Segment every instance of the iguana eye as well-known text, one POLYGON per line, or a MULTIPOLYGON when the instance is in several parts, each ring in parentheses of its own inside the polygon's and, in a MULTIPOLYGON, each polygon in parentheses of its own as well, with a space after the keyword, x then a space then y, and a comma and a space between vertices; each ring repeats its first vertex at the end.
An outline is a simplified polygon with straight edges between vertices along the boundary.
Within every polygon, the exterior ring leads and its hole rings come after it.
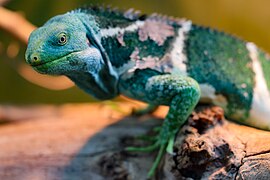
POLYGON ((67 42, 67 35, 64 33, 60 33, 58 36, 58 44, 61 45, 65 45, 67 42))

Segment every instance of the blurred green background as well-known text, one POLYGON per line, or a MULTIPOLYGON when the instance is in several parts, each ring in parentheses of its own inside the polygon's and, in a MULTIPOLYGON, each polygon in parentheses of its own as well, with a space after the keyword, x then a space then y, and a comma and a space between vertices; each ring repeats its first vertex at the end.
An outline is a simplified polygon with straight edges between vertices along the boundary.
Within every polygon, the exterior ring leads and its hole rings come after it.
MULTIPOLYGON (((101 0, 97 1, 91 0, 40 0, 34 1, 12 0, 3 6, 14 11, 20 11, 29 21, 37 26, 41 26, 47 20, 51 17, 68 11, 87 4, 102 4, 109 5, 123 9, 133 8, 139 10, 143 13, 151 13, 156 12, 172 16, 183 17, 190 19, 195 23, 216 28, 223 31, 239 36, 248 41, 252 41, 266 51, 270 52, 270 1, 268 0, 165 0, 116 0, 112 1, 106 0, 101 0)), ((42 103, 86 102, 93 101, 91 97, 81 91, 76 87, 66 90, 58 91, 54 91, 43 88, 29 82, 19 75, 13 65, 24 60, 24 53, 26 45, 18 42, 14 37, 0 29, 0 104, 19 104, 42 103), (13 46, 19 46, 19 53, 14 57, 8 55, 8 51, 13 46)))

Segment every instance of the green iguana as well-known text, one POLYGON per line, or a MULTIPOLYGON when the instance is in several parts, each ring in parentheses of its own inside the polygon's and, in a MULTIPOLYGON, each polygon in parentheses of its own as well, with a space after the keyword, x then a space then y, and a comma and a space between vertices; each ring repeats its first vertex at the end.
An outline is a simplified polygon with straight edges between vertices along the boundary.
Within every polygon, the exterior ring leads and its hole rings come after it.
POLYGON ((82 8, 54 17, 32 33, 30 37, 25 57, 27 63, 40 73, 54 75, 66 75, 79 87, 94 97, 101 100, 111 99, 121 94, 150 104, 149 112, 159 105, 166 105, 170 107, 155 142, 151 146, 138 148, 131 147, 126 150, 151 151, 159 148, 158 155, 148 175, 152 176, 165 150, 169 153, 173 154, 174 139, 176 134, 187 119, 198 102, 209 102, 222 107, 227 117, 244 124, 263 129, 270 130, 270 58, 254 44, 212 29, 194 25, 191 21, 183 19, 176 19, 158 15, 141 15, 132 11, 122 12, 100 7, 82 8))

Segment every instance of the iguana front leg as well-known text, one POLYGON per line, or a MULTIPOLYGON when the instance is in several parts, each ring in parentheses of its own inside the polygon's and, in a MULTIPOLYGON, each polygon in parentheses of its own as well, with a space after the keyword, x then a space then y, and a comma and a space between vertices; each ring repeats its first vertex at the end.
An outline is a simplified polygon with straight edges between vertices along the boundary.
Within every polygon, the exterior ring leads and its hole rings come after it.
POLYGON ((132 76, 128 78, 124 78, 120 79, 120 92, 125 95, 132 98, 146 102, 151 104, 160 105, 166 105, 170 106, 169 111, 165 119, 155 143, 148 147, 137 148, 131 147, 126 150, 136 151, 150 151, 155 149, 160 148, 158 155, 148 175, 152 176, 160 161, 166 147, 167 152, 173 153, 173 145, 175 136, 179 129, 185 122, 198 102, 200 97, 200 90, 199 86, 197 82, 191 78, 184 76, 165 74, 163 75, 157 72, 150 69, 146 69, 144 70, 136 70, 132 76))

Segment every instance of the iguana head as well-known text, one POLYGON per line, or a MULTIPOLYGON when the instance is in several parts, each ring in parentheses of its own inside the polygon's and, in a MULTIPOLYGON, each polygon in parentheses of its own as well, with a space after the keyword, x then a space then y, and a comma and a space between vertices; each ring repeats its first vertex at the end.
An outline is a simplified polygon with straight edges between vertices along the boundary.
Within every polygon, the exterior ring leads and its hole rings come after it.
POLYGON ((100 42, 101 40, 98 27, 94 19, 90 16, 83 13, 69 13, 57 16, 51 19, 41 27, 32 32, 30 36, 25 56, 26 62, 32 66, 37 71, 44 74, 57 75, 66 75, 80 87, 87 92, 99 99, 107 99, 113 97, 117 94, 117 75, 112 68, 110 61, 100 42))

